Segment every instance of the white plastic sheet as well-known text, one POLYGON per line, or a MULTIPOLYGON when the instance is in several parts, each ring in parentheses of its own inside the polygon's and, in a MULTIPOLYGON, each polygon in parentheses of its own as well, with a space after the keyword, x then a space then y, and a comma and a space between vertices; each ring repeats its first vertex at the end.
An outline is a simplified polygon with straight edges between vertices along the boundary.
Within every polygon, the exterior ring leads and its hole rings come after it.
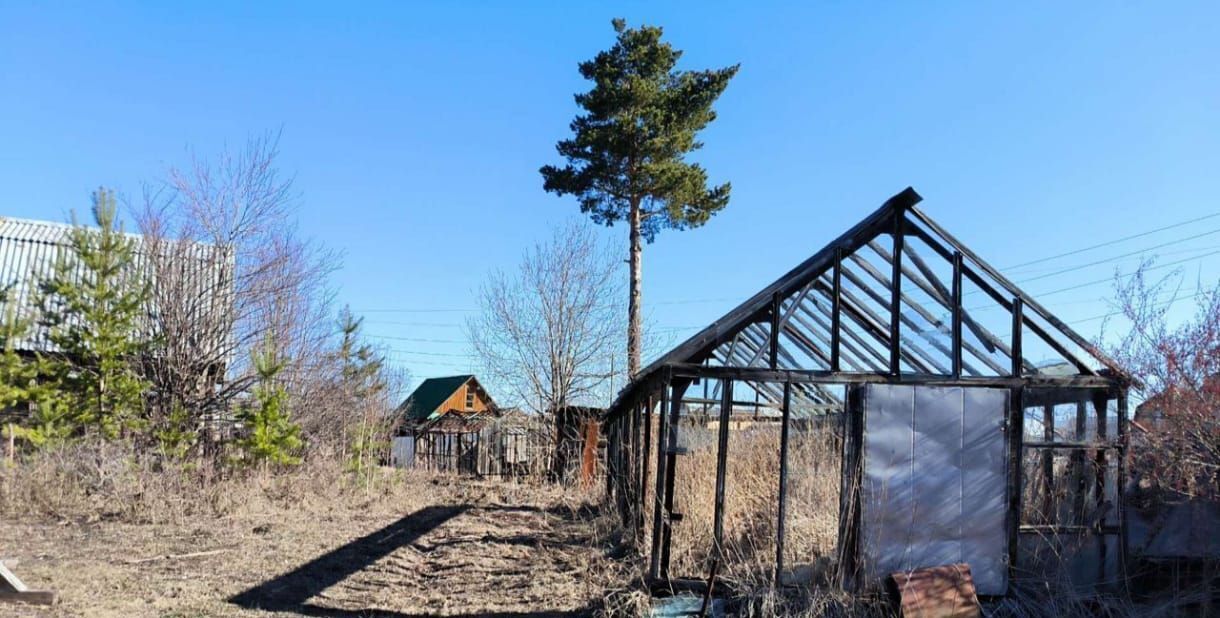
POLYGON ((893 572, 963 562, 970 565, 979 594, 1004 594, 1007 588, 1006 473, 1006 443, 1003 427, 1009 392, 1005 389, 869 384, 864 393, 864 466, 861 493, 861 564, 866 581, 876 582, 893 572))

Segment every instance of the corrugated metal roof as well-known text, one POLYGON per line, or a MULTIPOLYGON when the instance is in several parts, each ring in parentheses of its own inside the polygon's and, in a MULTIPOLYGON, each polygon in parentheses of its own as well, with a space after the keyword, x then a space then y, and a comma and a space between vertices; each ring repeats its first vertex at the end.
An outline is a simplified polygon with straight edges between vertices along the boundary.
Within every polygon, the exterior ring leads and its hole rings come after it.
MULTIPOLYGON (((12 311, 18 317, 37 322, 37 290, 41 281, 53 274, 56 264, 69 250, 73 225, 0 216, 0 288, 9 291, 0 304, 0 317, 8 317, 12 311)), ((229 301, 220 290, 231 290, 232 284, 228 274, 232 267, 224 252, 212 245, 192 242, 173 244, 187 259, 181 270, 204 304, 229 301)), ((34 323, 25 337, 13 343, 18 351, 53 351, 48 330, 34 323)), ((145 238, 137 234, 125 233, 135 243, 134 276, 146 276, 149 270, 145 238)), ((150 318, 157 313, 155 291, 148 308, 150 318)), ((75 275, 84 277, 84 268, 76 268, 75 275)))

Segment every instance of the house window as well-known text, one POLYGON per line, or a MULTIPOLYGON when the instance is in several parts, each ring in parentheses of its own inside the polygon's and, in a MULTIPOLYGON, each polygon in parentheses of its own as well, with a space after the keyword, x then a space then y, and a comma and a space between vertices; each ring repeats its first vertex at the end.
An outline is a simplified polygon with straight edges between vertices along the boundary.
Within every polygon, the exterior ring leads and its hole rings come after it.
POLYGON ((475 401, 475 394, 472 389, 468 389, 466 393, 466 410, 473 410, 475 401))

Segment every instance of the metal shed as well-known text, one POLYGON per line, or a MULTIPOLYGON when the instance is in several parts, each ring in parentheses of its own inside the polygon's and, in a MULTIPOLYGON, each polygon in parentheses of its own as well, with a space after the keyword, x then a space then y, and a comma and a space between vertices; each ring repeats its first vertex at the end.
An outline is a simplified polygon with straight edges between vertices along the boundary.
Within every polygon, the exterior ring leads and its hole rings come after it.
POLYGON ((971 562, 981 594, 1004 595, 1014 579, 1065 576, 1079 586, 1099 586, 1121 579, 1126 533, 1122 504, 1129 376, 1105 355, 915 206, 922 198, 908 187, 804 262, 642 370, 619 395, 605 416, 608 496, 648 555, 647 578, 656 589, 700 588, 713 579, 767 578, 778 584, 832 584, 854 589, 875 587, 890 572, 954 562, 971 562), (793 550, 791 539, 817 537, 803 530, 816 507, 833 514, 832 548, 793 550), (735 428, 729 419, 750 406, 774 409, 781 419, 772 427, 735 428), (818 457, 795 459, 796 444, 824 444, 818 457), (818 481, 838 495, 805 489, 818 481))

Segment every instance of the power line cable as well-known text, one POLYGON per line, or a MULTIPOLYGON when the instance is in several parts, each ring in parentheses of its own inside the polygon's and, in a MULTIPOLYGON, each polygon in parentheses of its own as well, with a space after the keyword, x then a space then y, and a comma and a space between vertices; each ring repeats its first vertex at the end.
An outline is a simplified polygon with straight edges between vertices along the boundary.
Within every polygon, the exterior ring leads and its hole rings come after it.
MULTIPOLYGON (((1180 296, 1161 303, 1154 304, 1153 308, 1162 308, 1167 307, 1181 300, 1186 300, 1196 298, 1215 291, 1215 288, 1197 288, 1194 293, 1188 296, 1180 296)), ((1124 312, 1120 310, 1114 311, 1108 313, 1069 322, 1069 324, 1076 324, 1086 322, 1094 321, 1123 314, 1124 312)))
POLYGON ((1147 231, 1108 241, 1087 247, 1070 251, 1055 255, 1037 259, 1008 267, 1004 270, 1012 270, 1061 258, 1117 244, 1138 238, 1144 237, 1164 231, 1210 219, 1220 216, 1220 212, 1211 214, 1147 231))
POLYGON ((1026 283, 1043 279, 1106 263, 1111 262, 1141 254, 1156 249, 1212 235, 1220 232, 1220 228, 1212 230, 1181 239, 1177 239, 1142 249, 1088 263, 1066 268, 1037 276, 1022 279, 1017 282, 1021 283, 1026 283))

